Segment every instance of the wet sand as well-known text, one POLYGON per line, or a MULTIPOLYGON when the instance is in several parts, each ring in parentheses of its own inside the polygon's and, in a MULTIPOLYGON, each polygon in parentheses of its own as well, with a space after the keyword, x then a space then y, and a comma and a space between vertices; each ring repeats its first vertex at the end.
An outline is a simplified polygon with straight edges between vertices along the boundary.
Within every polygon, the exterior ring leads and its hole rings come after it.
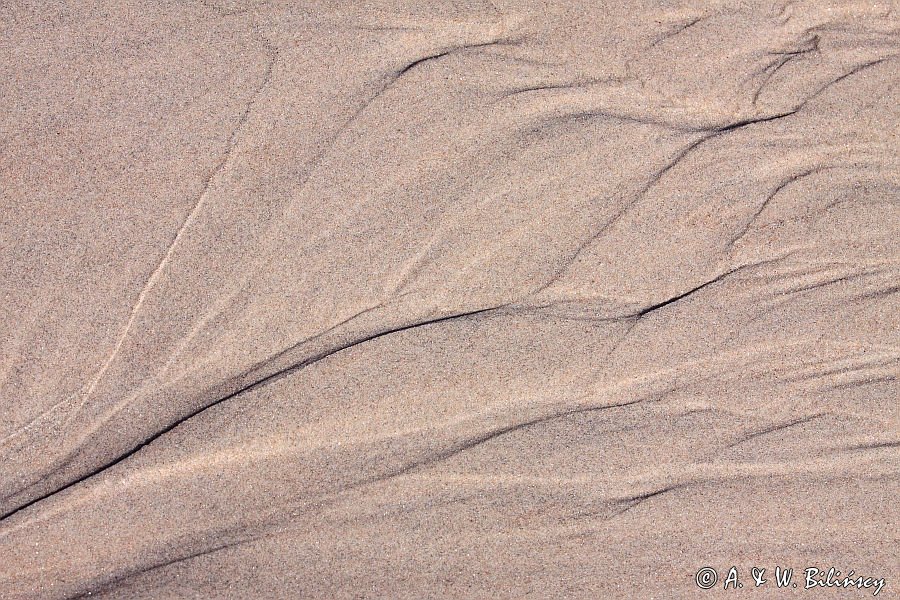
POLYGON ((0 404, 0 598, 525 598, 870 597, 874 590, 805 589, 805 567, 885 579, 879 597, 898 597, 900 442, 900 276, 900 6, 890 2, 442 2, 138 1, 13 3, 0 7, 0 404), (797 588, 776 589, 774 566, 794 567, 797 588), (700 591, 694 575, 704 566, 718 571, 716 590, 700 591), (737 566, 744 589, 723 591, 730 566, 737 566), (752 590, 751 566, 766 567, 769 583, 752 590))

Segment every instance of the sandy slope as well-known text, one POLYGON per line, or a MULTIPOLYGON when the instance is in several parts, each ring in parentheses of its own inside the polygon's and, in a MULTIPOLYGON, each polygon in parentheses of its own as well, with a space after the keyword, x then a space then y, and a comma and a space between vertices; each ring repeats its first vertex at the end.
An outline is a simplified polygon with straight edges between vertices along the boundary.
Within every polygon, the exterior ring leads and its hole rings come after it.
MULTIPOLYGON (((741 593, 697 590, 698 568, 739 566, 748 589, 750 566, 835 567, 888 581, 879 597, 897 595, 900 408, 898 306, 900 201, 900 5, 888 2, 332 2, 13 2, 0 5, 0 248, 0 598, 298 598, 596 598, 734 596, 741 593)), ((757 597, 869 596, 873 591, 803 590, 744 589, 757 597)))

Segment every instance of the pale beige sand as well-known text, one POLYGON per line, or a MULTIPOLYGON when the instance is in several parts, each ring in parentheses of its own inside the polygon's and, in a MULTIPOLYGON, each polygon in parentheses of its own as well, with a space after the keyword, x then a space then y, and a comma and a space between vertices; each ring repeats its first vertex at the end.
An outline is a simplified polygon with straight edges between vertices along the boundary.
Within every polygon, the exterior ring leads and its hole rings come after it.
POLYGON ((887 581, 878 597, 900 597, 898 242, 900 227, 900 6, 895 2, 648 2, 424 1, 12 2, 0 4, 0 212, 0 598, 529 598, 871 597, 873 590, 751 588, 750 566, 831 567, 887 581), (694 574, 705 565, 719 570, 718 590, 699 591, 694 574), (740 568, 743 591, 721 590, 730 565, 740 568))

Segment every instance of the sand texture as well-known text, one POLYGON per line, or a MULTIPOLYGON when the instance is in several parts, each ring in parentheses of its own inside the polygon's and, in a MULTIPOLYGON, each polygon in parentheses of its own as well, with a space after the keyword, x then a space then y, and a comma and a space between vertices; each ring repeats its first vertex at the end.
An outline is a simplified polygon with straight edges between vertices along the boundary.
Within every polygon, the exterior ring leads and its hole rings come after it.
POLYGON ((747 1, 319 0, 8 1, 0 9, 0 598, 392 598, 868 598, 874 589, 805 589, 799 570, 830 567, 886 580, 878 598, 900 598, 900 3, 862 0, 747 1), (774 566, 794 567, 798 588, 774 588, 774 566), (718 570, 716 590, 700 591, 694 574, 705 565, 718 570), (743 589, 723 591, 726 569, 739 568, 743 589), (766 567, 769 584, 754 588, 751 566, 766 567))

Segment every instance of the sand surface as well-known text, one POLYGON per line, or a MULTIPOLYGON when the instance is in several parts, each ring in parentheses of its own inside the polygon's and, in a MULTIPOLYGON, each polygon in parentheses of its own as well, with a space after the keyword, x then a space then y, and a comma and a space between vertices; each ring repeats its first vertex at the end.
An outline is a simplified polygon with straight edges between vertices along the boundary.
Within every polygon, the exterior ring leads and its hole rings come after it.
POLYGON ((896 1, 695 1, 379 0, 363 2, 265 0, 9 2, 0 6, 0 598, 866 598, 874 589, 807 589, 801 571, 812 566, 886 580, 879 597, 900 598, 900 326, 900 6, 896 1), (716 590, 700 591, 694 575, 706 565, 719 571, 716 590), (774 566, 793 567, 798 588, 774 588, 774 566), (728 567, 738 566, 743 589, 723 591, 728 567), (766 567, 769 583, 754 589, 750 567, 766 567))

